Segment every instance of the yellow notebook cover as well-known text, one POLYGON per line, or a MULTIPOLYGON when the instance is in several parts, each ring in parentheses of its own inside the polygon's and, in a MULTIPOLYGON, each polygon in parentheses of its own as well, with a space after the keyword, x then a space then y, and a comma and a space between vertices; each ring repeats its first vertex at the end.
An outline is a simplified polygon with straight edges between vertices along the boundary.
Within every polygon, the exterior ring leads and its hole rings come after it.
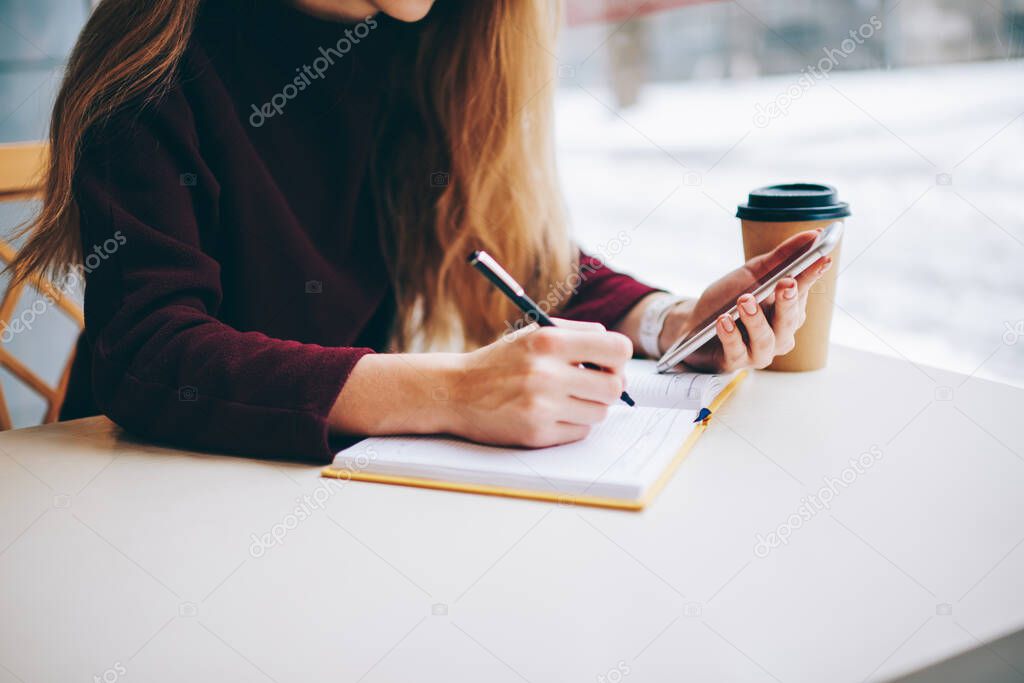
POLYGON ((371 473, 332 466, 325 467, 321 472, 323 477, 398 485, 488 495, 529 499, 568 504, 638 511, 643 509, 664 487, 682 462, 689 453, 716 413, 731 395, 742 380, 747 376, 747 371, 739 373, 721 390, 708 407, 710 415, 694 426, 658 479, 647 490, 641 498, 635 500, 592 496, 581 494, 565 494, 469 483, 371 473))

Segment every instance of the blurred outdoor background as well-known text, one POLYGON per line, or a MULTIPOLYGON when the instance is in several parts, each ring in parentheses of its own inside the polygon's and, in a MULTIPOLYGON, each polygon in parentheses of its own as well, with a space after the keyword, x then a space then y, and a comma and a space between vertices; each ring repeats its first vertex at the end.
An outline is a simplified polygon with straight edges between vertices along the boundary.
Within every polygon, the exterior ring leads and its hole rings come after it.
POLYGON ((618 267, 683 294, 697 293, 710 281, 742 261, 742 246, 735 208, 752 188, 782 182, 804 181, 832 183, 851 207, 841 259, 833 341, 903 358, 922 367, 937 366, 1024 386, 1024 47, 1024 0, 742 0, 729 2, 582 0, 570 3, 559 55, 558 136, 561 172, 579 241, 618 267))
MULTIPOLYGON (((952 368, 974 376, 1024 384, 1024 0, 751 0, 702 2, 671 0, 571 0, 559 50, 557 113, 559 162, 576 235, 584 247, 641 278, 684 294, 694 294, 743 259, 735 208, 751 188, 780 182, 807 181, 833 183, 852 207, 842 254, 833 341, 903 358, 927 372, 928 365, 952 368)), ((43 138, 63 63, 91 4, 86 0, 0 0, 0 143, 43 138)), ((9 341, 13 351, 52 382, 75 329, 61 314, 38 316, 32 330, 9 341)), ((17 425, 37 423, 43 406, 8 376, 1 377, 17 425)), ((32 205, 0 205, 0 229, 7 230, 29 215, 32 205)))

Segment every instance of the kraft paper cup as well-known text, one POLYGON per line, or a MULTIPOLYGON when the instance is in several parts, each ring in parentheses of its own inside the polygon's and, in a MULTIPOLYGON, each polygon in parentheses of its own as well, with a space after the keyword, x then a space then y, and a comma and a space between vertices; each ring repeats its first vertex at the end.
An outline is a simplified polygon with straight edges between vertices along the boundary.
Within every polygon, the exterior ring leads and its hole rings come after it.
MULTIPOLYGON (((850 213, 848 204, 839 200, 835 188, 822 184, 800 183, 768 186, 754 190, 749 195, 747 204, 738 206, 737 215, 741 222, 745 258, 749 259, 770 251, 794 234, 823 227, 835 222, 842 222, 850 213)), ((808 296, 805 322, 795 335, 795 348, 790 353, 777 357, 767 369, 788 372, 822 369, 827 363, 831 321, 833 312, 841 247, 841 242, 830 254, 833 260, 832 268, 813 286, 808 296)))

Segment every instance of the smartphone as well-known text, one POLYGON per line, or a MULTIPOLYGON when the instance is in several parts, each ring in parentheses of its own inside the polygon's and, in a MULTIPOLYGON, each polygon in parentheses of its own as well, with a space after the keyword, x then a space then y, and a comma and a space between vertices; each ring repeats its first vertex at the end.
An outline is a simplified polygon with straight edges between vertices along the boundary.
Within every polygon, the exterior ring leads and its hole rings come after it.
POLYGON ((668 349, 658 362, 657 367, 658 371, 663 373, 673 368, 716 336, 716 321, 722 315, 727 313, 735 322, 740 316, 735 302, 744 293, 751 293, 759 304, 771 295, 779 281, 786 277, 796 277, 819 259, 828 254, 837 246, 842 236, 843 225, 840 221, 827 225, 813 242, 774 266, 760 278, 752 278, 745 286, 739 287, 727 298, 719 309, 698 324, 692 333, 679 340, 668 349))

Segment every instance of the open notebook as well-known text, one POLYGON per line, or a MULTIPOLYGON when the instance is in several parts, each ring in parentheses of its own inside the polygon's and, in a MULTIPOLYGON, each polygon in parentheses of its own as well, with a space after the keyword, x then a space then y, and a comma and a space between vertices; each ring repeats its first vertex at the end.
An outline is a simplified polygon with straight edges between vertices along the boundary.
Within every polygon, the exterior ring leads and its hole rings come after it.
POLYGON ((627 367, 627 389, 637 403, 637 407, 614 406, 605 421, 594 427, 587 439, 571 444, 531 450, 484 446, 453 438, 411 436, 370 438, 337 453, 332 466, 323 469, 323 476, 370 481, 637 510, 643 508, 666 482, 706 426, 707 420, 745 375, 656 374, 655 362, 634 360, 627 367))

